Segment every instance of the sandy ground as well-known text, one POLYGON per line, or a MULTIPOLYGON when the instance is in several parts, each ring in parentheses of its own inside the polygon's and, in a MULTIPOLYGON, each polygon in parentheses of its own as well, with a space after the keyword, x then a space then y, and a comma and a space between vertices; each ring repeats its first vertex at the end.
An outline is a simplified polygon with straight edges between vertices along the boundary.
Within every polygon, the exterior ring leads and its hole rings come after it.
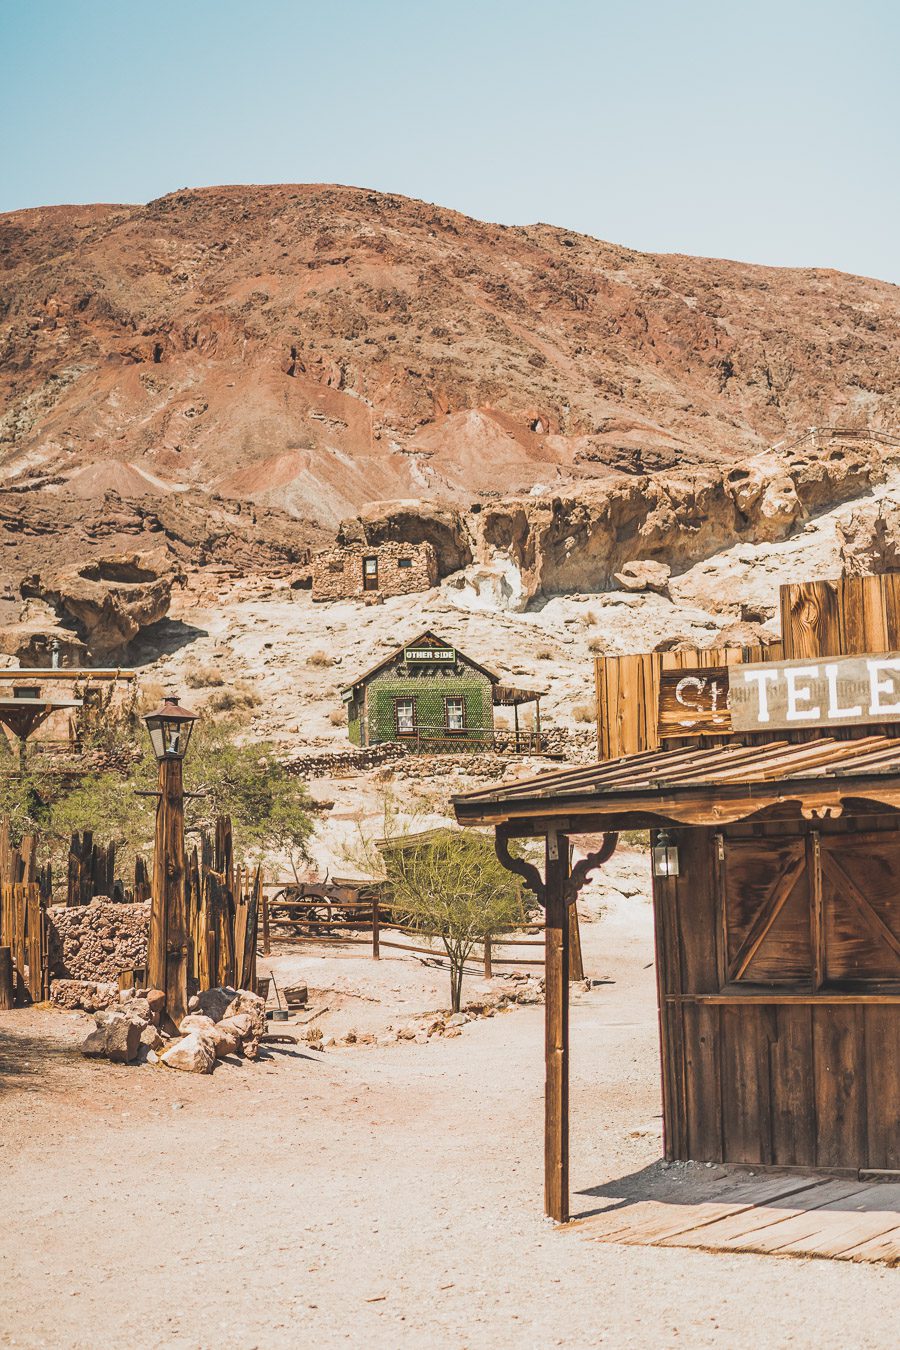
MULTIPOLYGON (((457 1040, 312 1050, 275 1046, 259 1064, 221 1065, 211 1078, 83 1061, 75 1049, 85 1018, 38 1010, 0 1014, 0 1133, 4 1148, 0 1344, 13 1346, 282 1347, 545 1347, 893 1347, 900 1304, 900 1272, 832 1262, 624 1247, 589 1241, 589 1226, 559 1229, 541 1218, 543 1008, 527 1007, 469 1025, 457 1040)), ((660 1113, 650 907, 642 894, 603 895, 604 916, 583 928, 588 972, 612 980, 580 995, 573 1007, 572 1140, 573 1211, 589 1215, 605 1182, 642 1172, 659 1177, 660 1113)), ((385 1023, 411 1007, 441 995, 434 974, 401 957, 374 963, 353 957, 342 968, 347 987, 378 999, 385 1023)), ((292 954, 287 961, 319 967, 333 984, 336 959, 292 954)), ((617 883, 637 866, 626 854, 617 883)))

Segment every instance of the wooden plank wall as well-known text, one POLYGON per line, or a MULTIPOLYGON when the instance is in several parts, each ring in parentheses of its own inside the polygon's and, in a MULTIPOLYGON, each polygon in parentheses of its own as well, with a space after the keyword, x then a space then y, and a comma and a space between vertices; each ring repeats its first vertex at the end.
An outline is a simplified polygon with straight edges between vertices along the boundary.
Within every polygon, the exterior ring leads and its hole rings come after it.
POLYGON ((17 849, 11 845, 8 819, 0 822, 0 946, 11 948, 13 973, 14 1001, 17 1006, 39 1001, 47 997, 49 992, 49 970, 47 958, 47 927, 46 908, 49 898, 49 873, 38 871, 36 864, 36 840, 34 836, 25 836, 17 849))
MULTIPOLYGON (((655 896, 666 1156, 670 1159, 846 1169, 900 1170, 900 1002, 897 995, 873 993, 867 999, 831 990, 807 996, 772 990, 754 996, 721 994, 724 937, 718 895, 718 867, 715 831, 698 828, 679 832, 680 878, 655 881, 655 896)), ((730 828, 759 830, 772 837, 806 829, 798 820, 730 828)), ((852 833, 860 822, 839 820, 826 825, 836 833, 852 833)), ((900 812, 882 820, 883 828, 897 830, 900 812)))
MULTIPOLYGON (((767 646, 716 648, 595 658, 595 687, 600 761, 661 748, 657 728, 660 671, 758 662, 900 651, 900 571, 876 576, 851 576, 781 586, 779 595, 783 640, 767 646)), ((879 733, 897 735, 897 723, 882 728, 869 726, 830 729, 828 735, 844 740, 879 733)), ((719 738, 666 739, 665 747, 674 748, 682 744, 715 745, 734 737, 719 738)), ((791 731, 789 739, 802 742, 822 734, 815 731, 791 731)), ((773 738, 773 733, 753 734, 754 742, 773 738)), ((777 732, 781 740, 787 733, 777 732)))
MULTIPOLYGON (((595 680, 599 760, 606 760, 660 748, 657 723, 660 676, 663 671, 713 667, 782 659, 782 645, 776 642, 769 647, 753 646, 697 649, 599 657, 595 659, 595 680)), ((673 748, 683 744, 714 745, 732 737, 709 736, 700 738, 667 738, 665 744, 673 748)))

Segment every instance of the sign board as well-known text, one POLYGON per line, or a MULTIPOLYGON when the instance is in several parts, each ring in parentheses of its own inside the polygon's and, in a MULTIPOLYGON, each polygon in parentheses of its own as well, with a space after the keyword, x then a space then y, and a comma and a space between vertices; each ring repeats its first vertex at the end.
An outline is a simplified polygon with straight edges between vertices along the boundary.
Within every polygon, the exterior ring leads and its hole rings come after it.
POLYGON ((862 655, 771 663, 739 665, 729 668, 728 703, 733 731, 759 731, 781 729, 826 729, 838 726, 869 725, 900 721, 900 652, 881 655, 862 655))
POLYGON ((682 669, 660 672, 658 720, 658 735, 660 739, 675 737, 729 734, 732 728, 728 705, 729 667, 717 667, 682 669))
POLYGON ((411 663, 456 663, 456 650, 448 647, 407 647, 404 652, 404 660, 411 663))

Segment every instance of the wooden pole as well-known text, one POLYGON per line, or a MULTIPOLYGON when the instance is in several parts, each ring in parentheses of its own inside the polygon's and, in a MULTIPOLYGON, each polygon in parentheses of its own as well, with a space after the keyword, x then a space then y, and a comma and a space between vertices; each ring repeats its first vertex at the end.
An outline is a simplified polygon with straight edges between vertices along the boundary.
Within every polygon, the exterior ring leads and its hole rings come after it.
POLYGON ((264 956, 270 955, 270 927, 269 898, 267 893, 263 890, 261 898, 262 916, 262 952, 264 956))
POLYGON ((176 758, 164 758, 159 763, 157 812, 151 900, 151 914, 148 959, 148 978, 150 986, 164 991, 167 1019, 177 1027, 187 1012, 187 979, 189 950, 185 886, 184 805, 182 761, 176 758))
POLYGON ((520 752, 520 734, 518 708, 518 704, 513 703, 514 711, 515 744, 516 753, 520 752))
POLYGON ((0 951, 0 1010, 12 1009, 14 1005, 14 986, 12 952, 10 946, 1 946, 0 951))
POLYGON ((373 902, 373 917, 372 921, 373 939, 373 959, 377 960, 380 959, 380 922, 379 901, 377 895, 373 902))
POLYGON ((492 979, 492 960, 491 935, 487 934, 484 941, 484 979, 492 979))
POLYGON ((536 749, 539 754, 542 749, 541 724, 540 705, 540 698, 535 698, 535 705, 536 727, 536 749))
POLYGON ((559 1222, 567 1222, 569 1217, 568 1140, 568 1069, 569 1047, 568 1009, 569 921, 564 885, 568 872, 568 838, 551 830, 546 836, 545 865, 545 1049, 546 1069, 545 1092, 545 1214, 559 1222))
MULTIPOLYGON (((577 897, 572 899, 568 906, 569 948, 569 982, 579 982, 584 980, 584 972, 579 920, 577 909, 577 897)), ((569 876, 571 874, 574 849, 570 842, 568 849, 569 863, 569 876)))

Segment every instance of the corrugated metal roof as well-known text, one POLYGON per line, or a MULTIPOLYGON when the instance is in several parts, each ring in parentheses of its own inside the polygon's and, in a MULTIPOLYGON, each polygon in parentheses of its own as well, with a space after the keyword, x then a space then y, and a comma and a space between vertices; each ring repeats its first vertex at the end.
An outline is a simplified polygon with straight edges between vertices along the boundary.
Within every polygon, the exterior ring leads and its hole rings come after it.
POLYGON ((873 736, 855 740, 818 739, 807 743, 779 741, 753 746, 733 745, 704 749, 691 748, 647 752, 580 768, 550 771, 529 779, 464 793, 453 799, 463 809, 486 805, 538 803, 557 798, 571 800, 641 795, 680 794, 721 785, 748 786, 801 781, 829 781, 839 778, 900 776, 900 738, 873 736))

